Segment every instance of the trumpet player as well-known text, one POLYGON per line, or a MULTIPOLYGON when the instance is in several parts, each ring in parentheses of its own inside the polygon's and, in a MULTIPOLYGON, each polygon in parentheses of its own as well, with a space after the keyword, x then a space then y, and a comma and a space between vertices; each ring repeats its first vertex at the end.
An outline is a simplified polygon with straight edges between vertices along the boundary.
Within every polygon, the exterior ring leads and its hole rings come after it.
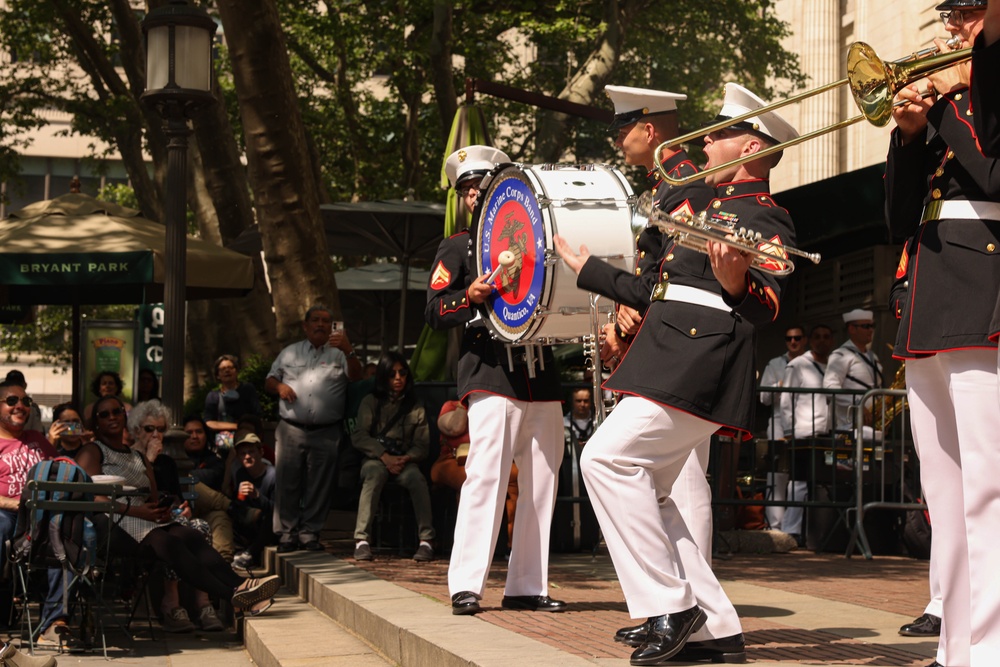
MULTIPOLYGON (((970 92, 972 99, 972 106, 978 112, 973 116, 975 128, 982 152, 987 156, 996 158, 1000 157, 1000 43, 1000 4, 1000 0, 989 0, 984 17, 983 29, 974 42, 972 61, 973 73, 970 92)), ((994 331, 1000 328, 995 326, 994 331)))
MULTIPOLYGON (((704 253, 665 240, 657 269, 660 281, 650 297, 637 287, 641 279, 590 256, 584 245, 578 256, 561 236, 554 237, 558 254, 578 275, 577 286, 639 309, 648 306, 641 328, 605 387, 626 395, 584 448, 581 468, 633 619, 647 618, 647 637, 631 656, 632 665, 663 665, 682 652, 694 634, 703 629, 712 640, 690 643, 709 650, 702 659, 729 663, 746 661, 742 637, 720 626, 732 607, 672 497, 675 481, 694 448, 718 431, 750 436, 754 405, 756 328, 775 319, 785 280, 759 269, 767 255, 785 256, 780 246, 794 242, 794 228, 789 215, 769 198, 767 179, 778 155, 730 165, 731 161, 797 136, 796 130, 773 111, 763 109, 757 116, 709 134, 705 139, 709 165, 728 165, 707 180, 717 191, 706 210, 710 216, 760 231, 759 257, 730 245, 708 241, 704 253)), ((741 86, 729 83, 720 119, 725 120, 764 107, 764 102, 741 86)))
MULTIPOLYGON (((938 99, 921 99, 913 86, 900 90, 899 97, 911 103, 893 109, 896 127, 891 136, 885 182, 888 226, 898 241, 914 234, 909 290, 903 302, 894 355, 907 360, 906 378, 913 435, 921 461, 921 481, 934 529, 931 558, 939 576, 943 602, 943 618, 935 666, 962 667, 994 665, 1000 652, 1000 565, 991 535, 1000 519, 1000 488, 995 471, 1000 468, 1000 452, 995 441, 1000 425, 996 342, 990 342, 991 322, 1000 286, 1000 164, 980 153, 971 122, 977 112, 969 103, 970 66, 966 62, 929 76, 938 99)), ((960 38, 962 48, 970 46, 982 30, 986 9, 985 0, 953 0, 937 5, 949 33, 960 38)))
MULTIPOLYGON (((678 135, 677 104, 687 96, 669 92, 621 86, 606 86, 605 90, 615 106, 615 116, 609 130, 616 134, 615 144, 621 151, 626 164, 647 168, 647 179, 656 207, 660 210, 673 215, 704 210, 716 194, 713 188, 700 179, 681 186, 669 186, 664 182, 655 166, 654 155, 660 145, 678 135)), ((695 545, 710 565, 712 549, 711 489, 706 478, 711 439, 705 438, 689 455, 672 487, 671 499, 688 526, 695 545)), ((674 659, 698 659, 722 651, 731 654, 742 650, 742 628, 735 610, 724 600, 718 600, 712 606, 723 610, 723 617, 715 622, 714 635, 704 628, 692 636, 692 643, 674 659)), ((646 308, 637 309, 618 303, 616 323, 605 326, 601 360, 612 365, 623 357, 641 324, 646 308)), ((636 271, 642 296, 648 295, 659 281, 659 268, 665 236, 656 225, 650 224, 636 237, 637 249, 636 271)), ((663 167, 672 177, 684 177, 697 173, 697 169, 683 149, 661 155, 663 167)), ((643 645, 648 634, 648 621, 638 625, 622 628, 615 634, 615 640, 636 647, 643 645)))

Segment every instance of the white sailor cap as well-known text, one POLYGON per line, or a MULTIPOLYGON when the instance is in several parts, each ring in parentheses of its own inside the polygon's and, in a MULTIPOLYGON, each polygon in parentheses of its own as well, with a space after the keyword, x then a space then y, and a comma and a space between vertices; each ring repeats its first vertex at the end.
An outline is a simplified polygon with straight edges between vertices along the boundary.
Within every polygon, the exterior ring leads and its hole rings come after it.
POLYGON ((668 113, 676 111, 676 100, 686 100, 687 95, 641 88, 607 85, 604 90, 611 99, 615 108, 615 116, 608 129, 612 132, 637 121, 646 116, 668 113))
POLYGON ((501 150, 489 146, 473 145, 457 150, 448 157, 445 166, 446 175, 453 187, 457 187, 464 181, 476 177, 481 177, 493 169, 497 164, 510 162, 509 156, 501 150))
POLYGON ((873 321, 874 317, 873 312, 869 310, 859 309, 855 309, 843 314, 844 323, 850 323, 858 321, 873 321))
MULTIPOLYGON (((800 136, 795 128, 773 111, 769 111, 752 117, 731 126, 737 129, 754 131, 780 144, 800 136)), ((718 121, 736 117, 768 105, 763 100, 745 88, 735 83, 730 82, 725 84, 725 98, 723 107, 716 119, 718 121)))

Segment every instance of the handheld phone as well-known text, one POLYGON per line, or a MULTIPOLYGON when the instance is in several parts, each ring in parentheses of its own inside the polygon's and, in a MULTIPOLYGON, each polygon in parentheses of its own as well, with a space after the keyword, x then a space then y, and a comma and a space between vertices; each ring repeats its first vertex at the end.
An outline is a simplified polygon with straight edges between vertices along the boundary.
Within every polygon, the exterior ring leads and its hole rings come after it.
POLYGON ((77 435, 83 433, 83 427, 81 422, 75 421, 69 421, 65 422, 61 422, 65 425, 64 435, 77 435))

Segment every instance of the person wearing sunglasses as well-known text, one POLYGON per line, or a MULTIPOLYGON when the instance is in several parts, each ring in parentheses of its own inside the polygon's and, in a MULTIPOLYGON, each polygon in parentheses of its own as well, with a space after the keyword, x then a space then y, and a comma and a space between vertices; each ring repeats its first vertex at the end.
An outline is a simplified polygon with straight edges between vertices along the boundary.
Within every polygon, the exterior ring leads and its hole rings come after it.
POLYGON ((126 558, 145 557, 161 561, 172 569, 192 587, 231 602, 234 609, 243 610, 252 615, 261 613, 270 606, 271 600, 281 586, 278 576, 244 579, 208 544, 201 532, 175 522, 171 516, 171 506, 162 502, 151 465, 140 453, 129 448, 124 441, 126 418, 124 404, 118 396, 104 396, 94 404, 93 429, 96 441, 83 446, 76 461, 89 475, 114 475, 122 477, 125 485, 149 491, 141 497, 123 496, 112 499, 115 505, 111 539, 113 553, 126 558))
MULTIPOLYGON (((20 384, 5 380, 0 386, 0 557, 5 558, 4 546, 12 536, 15 530, 21 493, 27 481, 27 473, 32 466, 42 460, 56 457, 56 451, 41 432, 27 428, 33 402, 20 384)), ((0 597, 9 597, 9 590, 4 593, 0 593, 0 597)), ((9 604, 9 598, 1 603, 9 604)))
MULTIPOLYGON (((771 453, 774 457, 775 467, 766 473, 767 498, 779 501, 787 500, 789 480, 788 466, 782 463, 786 460, 783 444, 777 444, 784 441, 784 430, 782 425, 780 393, 775 392, 759 391, 759 400, 763 405, 771 407, 766 433, 771 446, 771 453)), ((761 376, 760 387, 782 387, 785 370, 789 362, 803 354, 806 349, 805 329, 799 325, 794 325, 785 329, 784 338, 786 351, 769 361, 761 376)), ((774 530, 781 530, 786 508, 779 506, 766 506, 765 514, 769 527, 774 530)))
MULTIPOLYGON (((886 218, 893 242, 915 236, 911 275, 893 355, 906 360, 906 380, 913 437, 919 448, 921 485, 934 529, 932 561, 942 574, 943 620, 936 661, 942 665, 994 665, 1000 652, 1000 561, 991 535, 1000 521, 1000 449, 995 445, 999 426, 997 344, 989 335, 996 332, 996 310, 1000 289, 1000 162, 982 154, 972 125, 983 110, 970 102, 970 63, 966 62, 928 76, 938 98, 919 99, 915 85, 899 91, 898 97, 911 103, 893 109, 896 126, 889 143, 885 178, 886 218)), ((945 27, 962 48, 971 46, 983 31, 987 12, 986 0, 953 0, 939 4, 936 9, 947 13, 945 27)))
MULTIPOLYGON (((871 348, 874 332, 873 311, 861 309, 854 309, 842 315, 847 329, 848 340, 830 354, 822 386, 828 389, 856 390, 859 394, 839 394, 834 396, 834 410, 832 426, 834 431, 854 433, 854 409, 859 404, 862 392, 883 386, 883 366, 871 348)), ((863 437, 869 440, 875 436, 872 427, 872 405, 870 400, 863 408, 865 415, 863 437)))
POLYGON ((434 555, 432 543, 435 536, 427 481, 418 464, 427 458, 429 451, 429 430, 424 407, 416 398, 410 369, 404 357, 396 352, 389 352, 378 361, 373 392, 364 398, 359 406, 356 429, 352 435, 352 444, 366 457, 361 466, 362 485, 354 537, 356 541, 355 556, 356 560, 371 560, 373 556, 369 542, 372 522, 378 507, 381 492, 387 482, 392 481, 405 488, 410 496, 417 522, 420 542, 413 559, 417 561, 431 561, 434 555))

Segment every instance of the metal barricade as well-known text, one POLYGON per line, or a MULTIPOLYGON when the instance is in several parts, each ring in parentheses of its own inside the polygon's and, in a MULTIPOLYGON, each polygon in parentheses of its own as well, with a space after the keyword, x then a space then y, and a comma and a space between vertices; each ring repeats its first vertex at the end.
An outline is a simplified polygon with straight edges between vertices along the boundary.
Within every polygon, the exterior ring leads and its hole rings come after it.
MULTIPOLYGON (((879 439, 872 442, 872 455, 877 458, 884 458, 886 450, 899 452, 892 468, 881 467, 882 476, 877 485, 868 485, 873 492, 866 498, 862 475, 864 471, 860 465, 856 470, 856 484, 858 489, 855 506, 847 513, 855 515, 845 556, 850 558, 857 548, 866 559, 871 559, 873 554, 864 525, 865 514, 874 509, 907 510, 926 510, 925 504, 906 500, 908 495, 919 497, 919 470, 909 434, 908 406, 906 402, 906 391, 899 389, 876 389, 866 392, 862 398, 861 405, 880 400, 883 425, 879 439), (888 421, 884 415, 891 414, 888 421)), ((865 453, 865 442, 858 438, 856 445, 856 460, 861 460, 865 453)), ((858 434, 862 432, 864 415, 860 410, 855 415, 855 429, 858 434)))

